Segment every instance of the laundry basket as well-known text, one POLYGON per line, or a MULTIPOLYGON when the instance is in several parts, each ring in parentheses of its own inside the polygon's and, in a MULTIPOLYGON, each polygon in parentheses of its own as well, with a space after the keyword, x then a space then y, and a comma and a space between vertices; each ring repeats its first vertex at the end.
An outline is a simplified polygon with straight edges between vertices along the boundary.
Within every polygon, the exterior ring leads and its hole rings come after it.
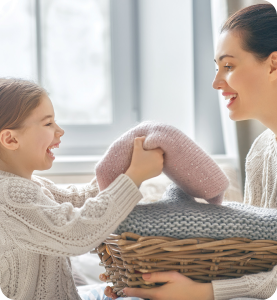
POLYGON ((107 281, 112 283, 113 292, 120 296, 124 296, 122 289, 125 287, 132 287, 151 288, 162 285, 161 283, 151 283, 143 280, 142 275, 143 273, 167 271, 177 271, 195 281, 205 283, 214 280, 238 278, 244 275, 257 273, 271 270, 277 262, 277 241, 269 240, 253 240, 246 238, 229 238, 218 240, 210 238, 199 238, 179 239, 163 236, 142 236, 129 232, 125 232, 120 235, 112 234, 98 247, 94 249, 91 253, 97 253, 101 261, 100 265, 104 266, 106 270, 107 281))

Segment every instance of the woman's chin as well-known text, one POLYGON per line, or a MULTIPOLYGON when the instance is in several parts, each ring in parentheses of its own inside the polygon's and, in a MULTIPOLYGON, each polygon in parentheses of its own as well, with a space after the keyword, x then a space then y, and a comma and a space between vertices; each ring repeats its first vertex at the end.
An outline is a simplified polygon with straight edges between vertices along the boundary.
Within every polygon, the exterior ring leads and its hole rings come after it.
POLYGON ((234 121, 239 121, 248 120, 248 118, 244 117, 243 116, 231 111, 229 113, 229 118, 234 121))

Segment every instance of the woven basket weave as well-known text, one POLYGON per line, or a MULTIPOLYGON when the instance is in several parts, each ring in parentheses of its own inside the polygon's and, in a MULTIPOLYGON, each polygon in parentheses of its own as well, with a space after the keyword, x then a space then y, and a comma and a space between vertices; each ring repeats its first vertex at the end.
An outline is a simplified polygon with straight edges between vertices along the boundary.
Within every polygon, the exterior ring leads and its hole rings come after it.
POLYGON ((162 271, 177 271, 186 276, 198 282, 210 282, 213 280, 238 278, 244 275, 257 273, 266 271, 270 271, 277 262, 277 241, 267 240, 252 240, 245 238, 229 238, 221 240, 217 240, 210 238, 179 239, 161 236, 150 236, 144 237, 130 232, 126 232, 119 235, 111 234, 105 241, 90 253, 97 253, 101 261, 100 265, 105 267, 108 278, 106 282, 112 282, 112 286, 113 292, 120 296, 124 296, 122 289, 125 287, 132 287, 151 288, 164 284, 147 282, 142 279, 142 273, 146 273, 162 271))

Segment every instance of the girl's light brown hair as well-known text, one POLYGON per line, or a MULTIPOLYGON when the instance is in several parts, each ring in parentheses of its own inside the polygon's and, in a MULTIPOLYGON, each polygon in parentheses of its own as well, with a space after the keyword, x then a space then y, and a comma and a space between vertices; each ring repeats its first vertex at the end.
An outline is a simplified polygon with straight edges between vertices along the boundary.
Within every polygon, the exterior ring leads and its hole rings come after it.
POLYGON ((46 90, 37 84, 31 81, 15 78, 0 78, 0 132, 5 129, 22 129, 25 121, 34 109, 40 104, 42 96, 47 93, 46 90))
MULTIPOLYGON (((46 90, 35 83, 31 81, 17 78, 0 78, 0 132, 5 129, 19 130, 24 128, 24 122, 36 107, 38 107, 41 101, 42 95, 48 95, 46 90)), ((0 154, 3 155, 1 150, 0 154)), ((1 149, 1 143, 0 145, 0 151, 1 149)))

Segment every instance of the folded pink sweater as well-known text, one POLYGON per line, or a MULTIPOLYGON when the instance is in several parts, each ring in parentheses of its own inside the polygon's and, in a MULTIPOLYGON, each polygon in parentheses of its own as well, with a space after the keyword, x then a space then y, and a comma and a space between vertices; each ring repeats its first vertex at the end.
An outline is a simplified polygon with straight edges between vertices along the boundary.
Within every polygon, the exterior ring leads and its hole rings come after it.
POLYGON ((164 165, 163 172, 174 182, 187 193, 194 197, 204 199, 213 204, 221 204, 223 200, 224 191, 228 188, 229 182, 225 174, 211 157, 192 140, 180 130, 168 124, 149 121, 145 121, 125 133, 114 142, 109 148, 102 159, 97 164, 95 170, 97 180, 100 190, 107 188, 119 175, 126 172, 130 165, 132 157, 134 140, 137 137, 147 136, 142 147, 146 150, 151 150, 160 147, 164 152, 164 165))

